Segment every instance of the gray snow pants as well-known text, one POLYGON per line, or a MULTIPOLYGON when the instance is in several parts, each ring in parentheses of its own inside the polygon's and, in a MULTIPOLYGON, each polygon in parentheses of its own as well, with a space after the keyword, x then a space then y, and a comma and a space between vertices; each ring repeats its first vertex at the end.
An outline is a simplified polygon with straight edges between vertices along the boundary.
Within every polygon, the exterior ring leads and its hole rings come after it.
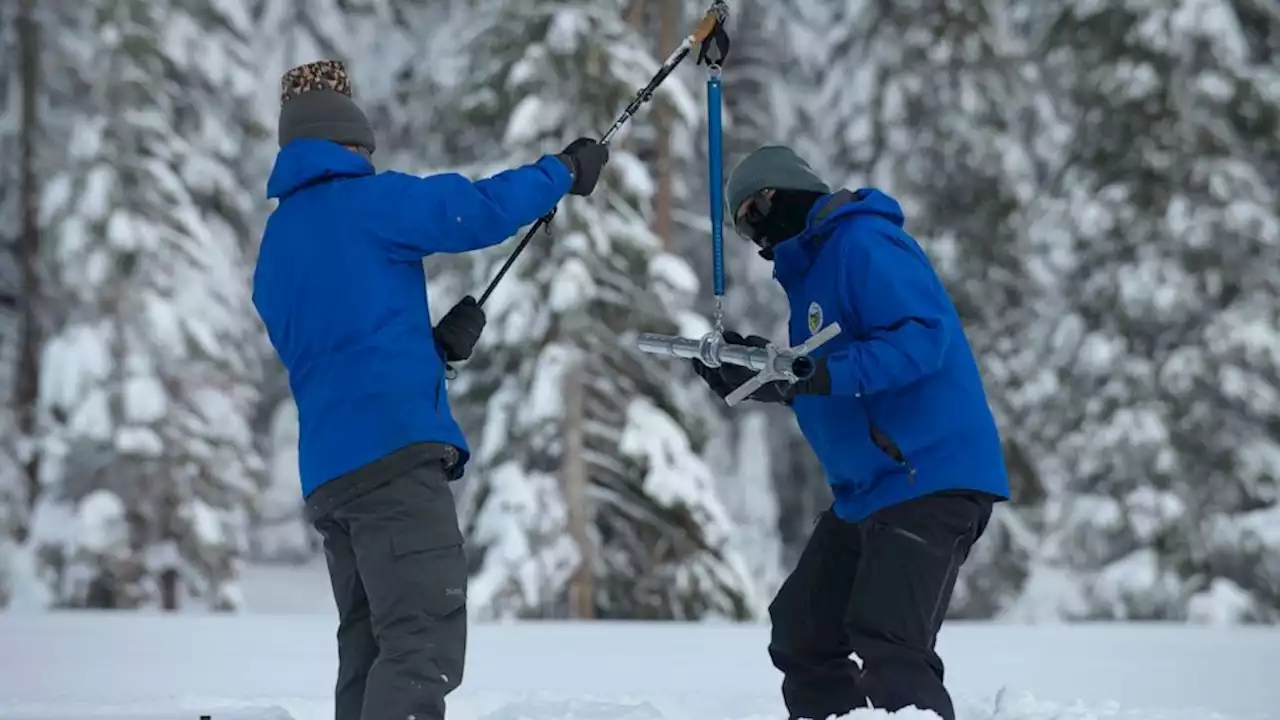
POLYGON ((467 637, 466 612, 467 561, 446 468, 449 462, 446 446, 423 444, 402 450, 322 486, 307 499, 307 514, 324 539, 325 555, 339 617, 337 636, 339 663, 335 702, 335 720, 444 720, 446 696, 462 682, 467 637))

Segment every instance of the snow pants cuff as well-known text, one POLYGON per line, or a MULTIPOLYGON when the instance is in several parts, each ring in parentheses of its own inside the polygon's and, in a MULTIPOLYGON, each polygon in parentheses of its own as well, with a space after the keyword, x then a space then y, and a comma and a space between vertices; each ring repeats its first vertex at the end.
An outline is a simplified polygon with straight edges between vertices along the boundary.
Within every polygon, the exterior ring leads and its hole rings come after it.
POLYGON ((339 670, 336 686, 336 720, 444 720, 445 698, 462 682, 467 640, 467 562, 450 484, 443 463, 430 461, 417 465, 348 500, 316 520, 315 526, 323 537, 327 564, 339 616, 338 641, 339 670))

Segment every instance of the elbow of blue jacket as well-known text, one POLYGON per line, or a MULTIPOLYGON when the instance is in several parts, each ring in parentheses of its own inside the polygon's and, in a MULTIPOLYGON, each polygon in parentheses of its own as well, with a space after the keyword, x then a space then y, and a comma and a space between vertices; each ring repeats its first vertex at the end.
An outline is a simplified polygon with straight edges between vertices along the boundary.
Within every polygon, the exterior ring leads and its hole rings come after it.
POLYGON ((951 332, 941 318, 930 318, 922 321, 926 337, 924 345, 928 348, 918 359, 923 375, 930 375, 942 369, 947 351, 951 340, 951 332))

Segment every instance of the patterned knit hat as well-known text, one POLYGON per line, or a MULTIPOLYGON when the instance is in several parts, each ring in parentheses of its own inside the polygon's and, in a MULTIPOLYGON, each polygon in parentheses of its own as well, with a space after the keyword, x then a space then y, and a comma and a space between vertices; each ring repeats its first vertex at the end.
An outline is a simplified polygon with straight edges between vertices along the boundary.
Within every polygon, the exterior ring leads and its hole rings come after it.
POLYGON ((305 138, 323 139, 345 145, 361 147, 372 153, 376 150, 376 142, 371 124, 353 99, 350 78, 344 62, 336 60, 321 60, 290 69, 281 77, 281 109, 278 129, 279 143, 281 147, 296 139, 305 138))

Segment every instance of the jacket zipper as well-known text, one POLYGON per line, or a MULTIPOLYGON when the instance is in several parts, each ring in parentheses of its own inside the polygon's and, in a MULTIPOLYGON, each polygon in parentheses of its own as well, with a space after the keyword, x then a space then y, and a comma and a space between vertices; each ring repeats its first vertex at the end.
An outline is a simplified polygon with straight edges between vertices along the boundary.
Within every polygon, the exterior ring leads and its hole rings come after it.
POLYGON ((435 399, 434 408, 439 415, 439 410, 441 395, 445 392, 444 389, 446 384, 445 367, 442 359, 442 365, 440 371, 440 376, 435 389, 435 399))
POLYGON ((916 478, 916 469, 908 461, 898 445, 885 433, 874 424, 869 422, 869 435, 874 445, 897 463, 908 472, 908 482, 914 485, 916 478))

